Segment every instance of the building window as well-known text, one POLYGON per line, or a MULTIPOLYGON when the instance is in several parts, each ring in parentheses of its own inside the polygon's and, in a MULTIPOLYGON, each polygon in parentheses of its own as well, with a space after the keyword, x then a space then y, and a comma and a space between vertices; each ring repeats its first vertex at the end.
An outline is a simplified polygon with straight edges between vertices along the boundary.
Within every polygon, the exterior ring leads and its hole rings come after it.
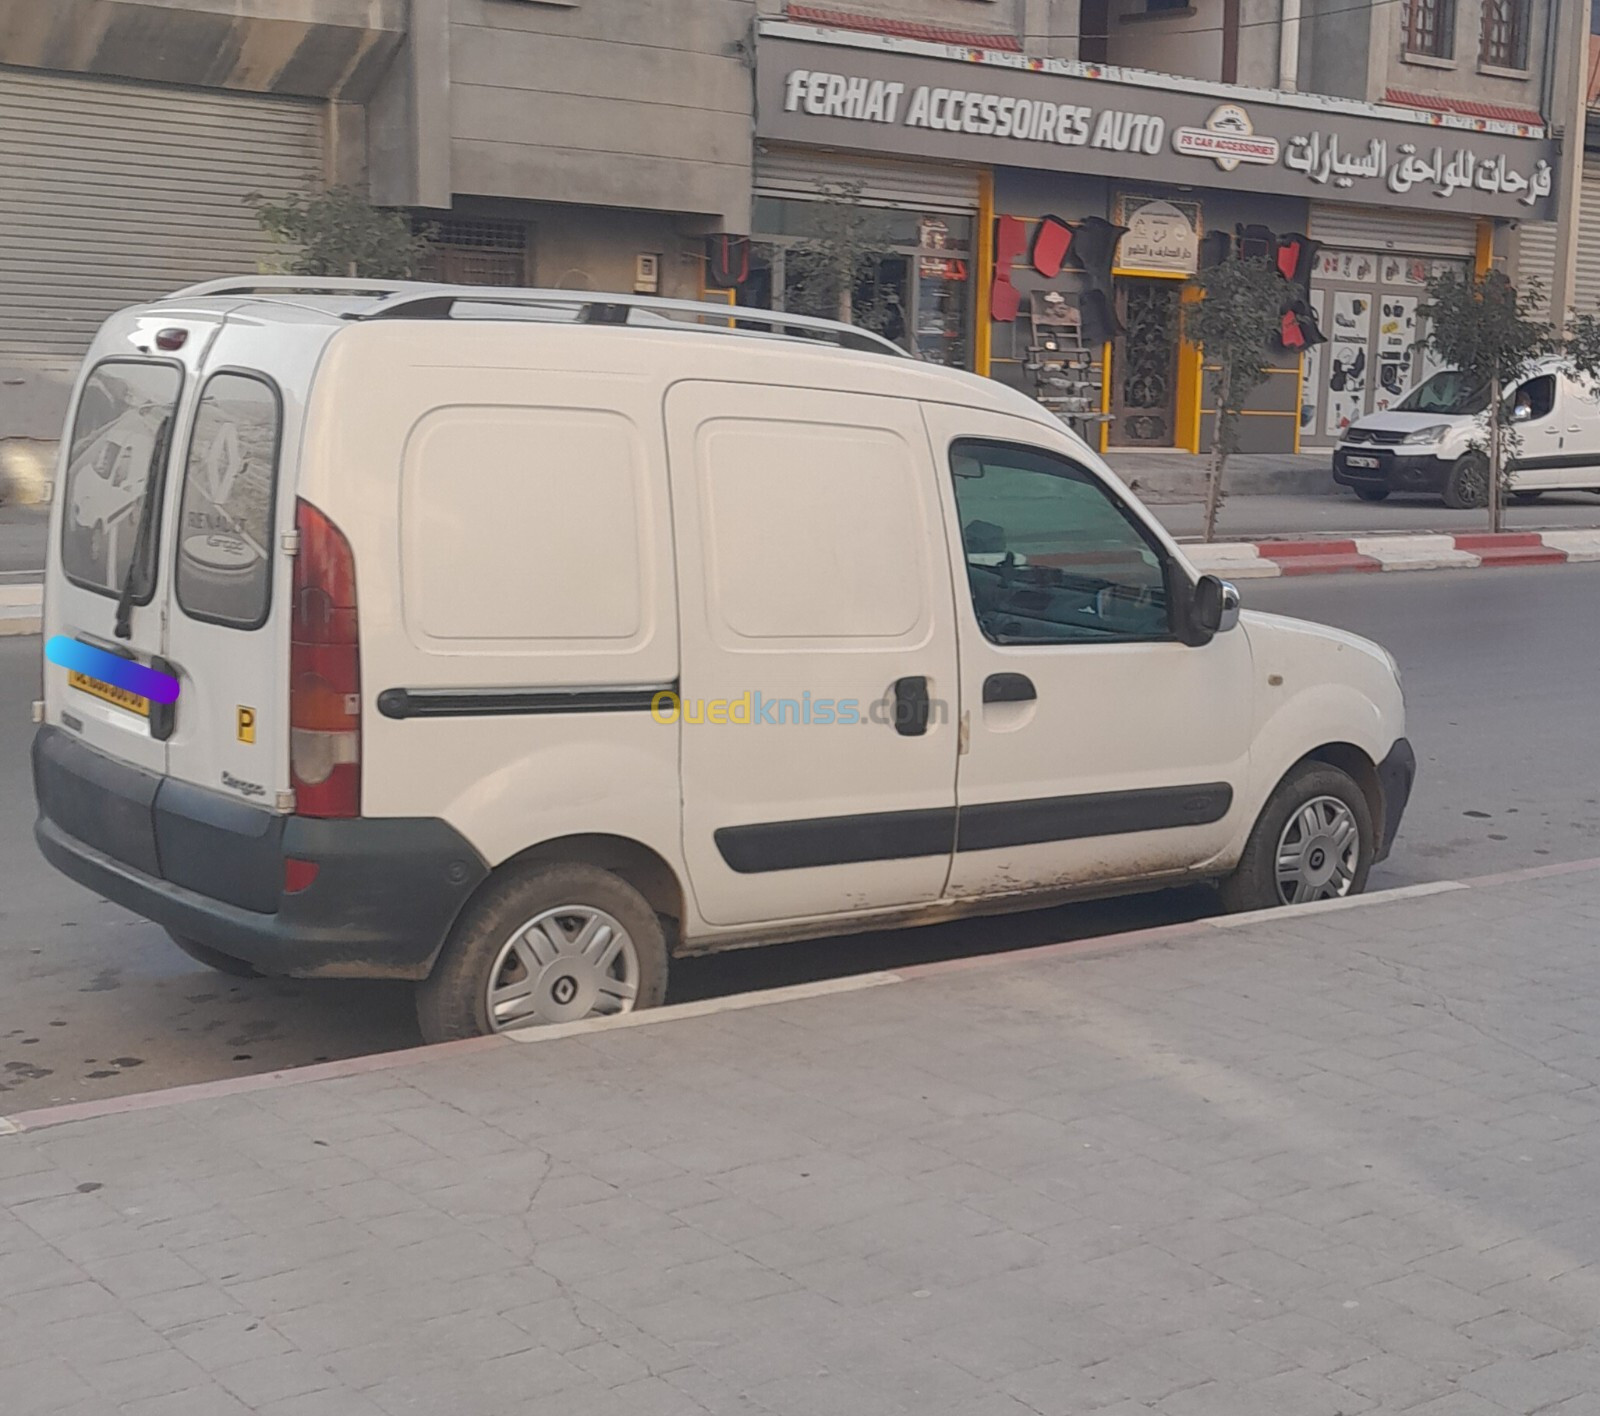
POLYGON ((420 264, 417 275, 420 280, 449 284, 515 287, 527 284, 528 232, 525 224, 510 221, 459 219, 433 223, 432 248, 420 264))
POLYGON ((848 309, 850 322, 874 331, 931 362, 959 368, 970 367, 975 223, 973 217, 950 213, 922 213, 853 200, 845 193, 832 200, 757 196, 754 208, 755 244, 750 282, 741 292, 741 304, 836 320, 848 309), (840 290, 840 263, 852 268, 851 290, 840 290))
POLYGON ((1483 64, 1494 67, 1519 70, 1527 68, 1529 25, 1528 0, 1484 0, 1481 56, 1483 64))
POLYGON ((1455 19, 1454 0, 1408 0, 1405 15, 1405 50, 1408 55, 1448 60, 1454 57, 1454 35, 1455 19))

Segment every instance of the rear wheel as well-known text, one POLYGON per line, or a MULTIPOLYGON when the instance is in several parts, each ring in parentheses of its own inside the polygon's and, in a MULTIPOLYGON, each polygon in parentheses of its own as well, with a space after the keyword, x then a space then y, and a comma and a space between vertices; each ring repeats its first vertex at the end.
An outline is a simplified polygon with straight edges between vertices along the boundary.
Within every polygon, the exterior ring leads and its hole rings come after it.
POLYGON ((1453 509, 1473 509, 1487 506, 1489 490, 1489 468, 1487 459, 1480 453, 1472 452, 1458 459, 1452 466, 1443 494, 1445 505, 1453 509))
POLYGON ((425 1041, 438 1042, 621 1013, 659 1005, 666 995, 667 940, 659 917, 638 891, 613 873, 586 864, 560 863, 514 871, 491 883, 462 914, 429 978, 417 986, 418 1017, 425 1041))
POLYGON ((1323 763, 1308 760, 1293 770, 1275 790, 1258 818, 1238 867, 1221 885, 1220 896, 1228 912, 1257 910, 1360 894, 1365 888, 1375 852, 1375 834, 1370 809, 1360 788, 1347 773, 1323 763))
POLYGON ((1390 494, 1390 489, 1386 487, 1356 486, 1353 489, 1358 498, 1366 502, 1380 502, 1388 498, 1390 494))
POLYGON ((178 948, 198 962, 222 974, 239 978, 258 978, 263 976, 249 963, 168 931, 169 937, 178 948))

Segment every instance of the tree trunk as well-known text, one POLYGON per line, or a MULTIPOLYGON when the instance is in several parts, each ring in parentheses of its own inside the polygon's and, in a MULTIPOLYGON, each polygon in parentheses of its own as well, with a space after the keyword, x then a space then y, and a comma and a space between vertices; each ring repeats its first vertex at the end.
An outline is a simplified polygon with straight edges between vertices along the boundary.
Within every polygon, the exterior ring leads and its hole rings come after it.
POLYGON ((1501 422, 1501 383, 1497 377, 1491 380, 1490 413, 1490 458, 1488 495, 1489 529, 1491 533, 1501 532, 1503 499, 1502 488, 1503 437, 1501 422))
POLYGON ((1217 395, 1217 410, 1210 470, 1208 474, 1203 535, 1204 542, 1209 543, 1214 539, 1217 518, 1220 508, 1223 476, 1227 455, 1226 446, 1229 427, 1229 414, 1222 406, 1222 392, 1226 385, 1220 372, 1216 384, 1217 395))

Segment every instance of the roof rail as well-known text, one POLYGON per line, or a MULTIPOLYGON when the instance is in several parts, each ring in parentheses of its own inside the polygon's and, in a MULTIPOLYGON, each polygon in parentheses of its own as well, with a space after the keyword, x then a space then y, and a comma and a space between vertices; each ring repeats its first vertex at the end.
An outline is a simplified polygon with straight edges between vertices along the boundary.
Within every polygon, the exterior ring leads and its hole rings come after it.
POLYGON ((346 316, 352 319, 451 319, 458 303, 539 309, 574 310, 576 323, 627 325, 635 313, 654 314, 674 323, 698 322, 701 327, 721 332, 752 333, 751 325, 781 337, 792 334, 823 336, 847 349, 914 358, 907 350, 880 335, 838 321, 719 303, 635 295, 566 290, 447 285, 412 281, 287 275, 234 277, 209 281, 174 292, 168 299, 263 295, 338 295, 370 298, 371 306, 346 316))
POLYGON ((335 294, 381 298, 408 292, 451 288, 398 280, 285 275, 223 278, 201 283, 173 292, 167 299, 185 299, 212 296, 266 294, 335 294))
POLYGON ((486 287, 409 286, 350 318, 358 320, 393 319, 449 319, 458 303, 515 307, 575 309, 578 324, 627 325, 635 312, 673 317, 686 324, 691 317, 709 330, 732 333, 751 332, 740 327, 759 326, 781 336, 791 331, 828 337, 842 347, 912 359, 908 351, 880 335, 838 321, 726 304, 645 296, 563 290, 486 287))

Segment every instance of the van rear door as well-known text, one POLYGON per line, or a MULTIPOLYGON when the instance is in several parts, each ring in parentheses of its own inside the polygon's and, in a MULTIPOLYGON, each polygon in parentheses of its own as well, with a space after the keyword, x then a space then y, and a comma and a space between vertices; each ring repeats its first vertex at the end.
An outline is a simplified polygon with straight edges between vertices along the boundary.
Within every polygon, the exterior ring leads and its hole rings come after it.
MULTIPOLYGON (((159 668, 163 649, 164 589, 160 544, 172 491, 170 471, 181 436, 182 413, 204 337, 187 337, 182 351, 159 355, 131 352, 138 343, 118 341, 131 353, 90 361, 80 382, 58 490, 44 628, 47 642, 58 636, 159 668)), ((46 720, 114 759, 156 775, 165 771, 171 712, 102 678, 51 662, 45 666, 46 720)))
MULTIPOLYGON (((169 599, 166 653, 182 684, 175 729, 168 748, 169 785, 162 799, 176 810, 203 815, 205 798, 187 801, 181 783, 274 813, 288 810, 288 612, 291 560, 283 551, 283 534, 293 529, 293 478, 282 471, 298 440, 303 399, 285 370, 310 369, 325 335, 288 323, 261 324, 235 311, 212 347, 196 393, 193 418, 173 465, 176 488, 172 534, 168 537, 169 599)), ((231 813, 219 826, 249 835, 267 824, 254 813, 231 813)))

